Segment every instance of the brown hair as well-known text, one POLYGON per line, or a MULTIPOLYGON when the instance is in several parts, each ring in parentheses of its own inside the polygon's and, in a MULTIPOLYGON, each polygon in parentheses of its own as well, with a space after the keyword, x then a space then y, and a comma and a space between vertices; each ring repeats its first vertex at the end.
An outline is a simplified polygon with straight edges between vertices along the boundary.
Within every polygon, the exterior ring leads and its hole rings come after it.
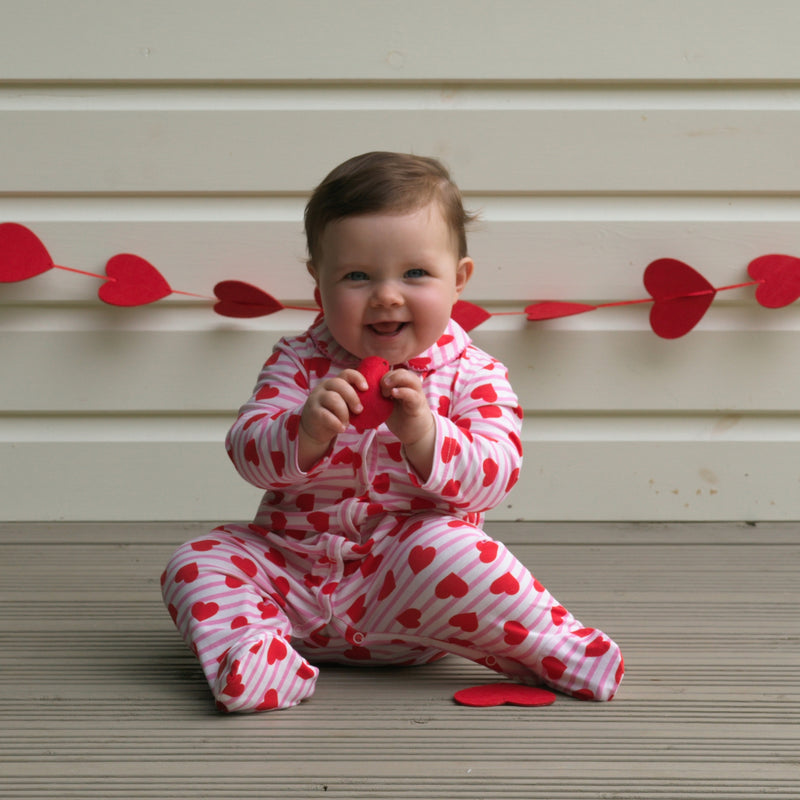
POLYGON ((467 255, 466 228, 477 217, 464 209, 461 194, 445 167, 436 159, 400 153, 374 151, 351 158, 333 169, 314 191, 305 209, 305 228, 309 258, 313 261, 320 257, 320 239, 327 224, 352 216, 384 212, 402 213, 415 210, 435 200, 439 203, 445 220, 456 238, 459 260, 467 255))

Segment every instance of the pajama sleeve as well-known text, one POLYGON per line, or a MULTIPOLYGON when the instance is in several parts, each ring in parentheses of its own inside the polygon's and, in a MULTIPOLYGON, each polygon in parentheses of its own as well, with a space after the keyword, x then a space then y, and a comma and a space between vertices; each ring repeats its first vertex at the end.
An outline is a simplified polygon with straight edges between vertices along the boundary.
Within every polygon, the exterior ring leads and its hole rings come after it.
POLYGON ((252 396, 240 409, 237 418, 226 436, 226 449, 236 469, 244 479, 258 488, 271 489, 300 485, 311 482, 328 460, 327 454, 306 473, 298 467, 298 437, 301 411, 309 393, 309 360, 300 358, 284 341, 278 343, 275 350, 262 369, 252 396))
POLYGON ((521 429, 522 413, 518 400, 509 383, 506 369, 502 364, 474 347, 457 374, 449 402, 441 405, 436 415, 436 447, 432 472, 421 488, 464 512, 482 513, 500 503, 517 481, 522 459, 521 429), (447 413, 442 413, 442 405, 447 406, 447 413))

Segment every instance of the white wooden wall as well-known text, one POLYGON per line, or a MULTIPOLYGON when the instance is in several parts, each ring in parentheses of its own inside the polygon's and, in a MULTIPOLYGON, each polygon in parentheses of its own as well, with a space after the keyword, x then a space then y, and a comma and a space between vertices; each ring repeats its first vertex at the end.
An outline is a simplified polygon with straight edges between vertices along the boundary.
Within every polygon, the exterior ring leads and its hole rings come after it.
MULTIPOLYGON (((465 298, 495 311, 520 310, 533 299, 559 299, 598 303, 646 297, 641 276, 650 260, 666 256, 687 260, 717 287, 745 281, 748 261, 771 251, 800 255, 800 7, 796 0, 385 0, 160 0, 2 0, 0 37, 0 220, 27 224, 42 238, 57 264, 98 272, 113 253, 131 252, 150 260, 176 289, 208 295, 219 279, 239 279, 257 284, 289 304, 308 302, 312 290, 304 268, 301 217, 307 194, 332 166, 369 149, 396 149, 438 156, 448 164, 483 222, 470 239, 478 269, 465 298)), ((697 329, 680 340, 662 341, 649 330, 645 304, 608 309, 549 323, 526 323, 521 316, 495 316, 473 333, 477 342, 507 362, 526 411, 524 479, 495 519, 580 520, 800 520, 800 303, 771 312, 756 305, 751 288, 721 293, 697 329)), ((175 295, 143 309, 113 309, 97 301, 98 280, 55 269, 25 283, 0 285, 0 517, 10 520, 246 519, 259 496, 234 474, 221 440, 277 336, 307 325, 309 314, 289 311, 248 322, 215 316, 209 302, 175 295)))

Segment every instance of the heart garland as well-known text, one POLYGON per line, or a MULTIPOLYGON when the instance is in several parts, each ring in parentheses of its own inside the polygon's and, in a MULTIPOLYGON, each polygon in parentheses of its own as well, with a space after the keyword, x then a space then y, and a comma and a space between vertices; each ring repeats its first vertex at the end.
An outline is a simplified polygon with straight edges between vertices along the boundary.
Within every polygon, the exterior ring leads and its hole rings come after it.
MULTIPOLYGON (((651 302, 650 327, 661 338, 676 339, 690 332, 702 319, 718 292, 756 285, 755 299, 763 308, 782 308, 800 299, 800 258, 779 253, 757 257, 747 266, 751 281, 715 288, 701 274, 684 262, 670 258, 657 259, 648 265, 644 274, 644 285, 650 297, 643 299, 605 303, 596 305, 557 301, 541 301, 529 304, 523 311, 497 312, 495 315, 524 314, 529 321, 542 321, 575 315, 603 308, 651 302)), ((219 315, 237 318, 251 318, 269 315, 285 309, 320 312, 320 307, 288 306, 256 286, 238 280, 226 280, 215 284, 213 297, 173 289, 154 266, 140 256, 124 253, 113 256, 106 264, 104 275, 55 264, 46 247, 31 230, 19 223, 0 223, 0 283, 18 282, 32 278, 52 269, 64 270, 104 280, 97 294, 101 301, 114 306, 131 307, 149 304, 174 294, 216 301, 212 309, 219 315)), ((452 316, 466 331, 472 330, 494 315, 479 306, 460 299, 453 307, 452 316)))

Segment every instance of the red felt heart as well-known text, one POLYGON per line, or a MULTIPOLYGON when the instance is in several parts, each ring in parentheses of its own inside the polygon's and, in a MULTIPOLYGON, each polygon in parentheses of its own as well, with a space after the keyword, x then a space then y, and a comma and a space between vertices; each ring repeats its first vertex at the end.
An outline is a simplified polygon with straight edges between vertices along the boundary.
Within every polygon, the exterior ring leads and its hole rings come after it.
POLYGON ((760 305, 767 308, 778 308, 786 306, 800 298, 800 259, 787 255, 773 254, 759 257, 752 261, 748 267, 748 273, 752 279, 762 282, 755 293, 755 298, 760 305))
POLYGON ((553 704, 556 699, 556 695, 544 689, 523 685, 507 683, 491 683, 457 691, 454 696, 455 701, 463 705, 478 707, 490 707, 502 705, 532 706, 544 706, 553 704))
POLYGON ((383 396, 380 385, 381 379, 390 369, 390 364, 382 358, 370 356, 361 361, 357 368, 367 380, 368 386, 367 390, 358 393, 364 410, 358 415, 352 415, 351 421, 356 430, 361 433, 368 429, 375 428, 387 420, 394 408, 394 404, 392 400, 383 396))
POLYGON ((470 331, 490 318, 491 314, 481 307, 463 300, 459 300, 454 305, 451 312, 451 317, 466 331, 470 331))
POLYGON ((653 331, 662 338, 671 339, 679 338, 692 330, 702 318, 714 299, 716 290, 702 275, 685 263, 675 259, 665 258, 651 262, 644 272, 644 286, 654 300, 650 315, 650 324, 653 331))
POLYGON ((216 284, 214 288, 214 294, 220 301, 214 305, 214 312, 224 316, 240 318, 248 318, 268 315, 281 310, 285 307, 276 299, 256 286, 238 280, 226 280, 216 284))
POLYGON ((111 305, 126 307, 138 306, 154 302, 171 294, 173 290, 155 267, 141 257, 130 254, 119 254, 114 256, 107 262, 105 270, 109 280, 101 286, 98 292, 99 299, 111 305))
POLYGON ((48 252, 38 237, 31 231, 25 227, 16 223, 1 223, 0 228, 0 282, 15 282, 28 279, 53 268, 54 264, 48 252))
POLYGON ((590 311, 595 310, 598 306, 576 303, 549 301, 545 301, 532 304, 526 307, 525 311, 527 319, 531 321, 538 321, 552 319, 574 315, 590 311))

